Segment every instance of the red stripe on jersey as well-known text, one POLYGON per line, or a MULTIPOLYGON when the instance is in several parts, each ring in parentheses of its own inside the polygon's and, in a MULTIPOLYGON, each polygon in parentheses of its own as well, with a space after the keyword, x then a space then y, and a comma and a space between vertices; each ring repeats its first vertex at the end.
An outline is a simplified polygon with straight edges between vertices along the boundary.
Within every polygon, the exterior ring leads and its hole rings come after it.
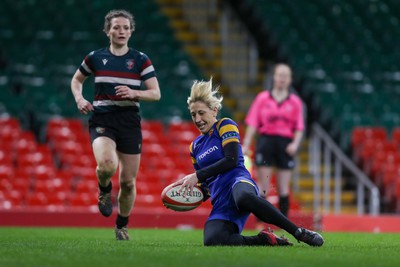
POLYGON ((95 77, 96 76, 101 76, 112 77, 125 78, 136 79, 140 80, 140 75, 139 75, 135 73, 126 72, 110 71, 96 71, 95 77))
POLYGON ((122 97, 115 95, 95 95, 94 100, 125 100, 127 99, 122 99, 122 97))
MULTIPOLYGON (((103 95, 95 95, 94 100, 108 100, 119 101, 128 100, 128 99, 120 97, 121 96, 113 95, 107 95, 101 94, 103 95)), ((136 102, 139 102, 135 100, 133 100, 136 102)))
POLYGON ((89 59, 89 56, 86 56, 84 59, 85 64, 86 64, 92 72, 93 68, 93 67, 89 59))
POLYGON ((144 64, 142 66, 142 70, 143 70, 148 67, 152 65, 152 61, 151 63, 150 59, 147 59, 145 63, 144 61, 144 64))

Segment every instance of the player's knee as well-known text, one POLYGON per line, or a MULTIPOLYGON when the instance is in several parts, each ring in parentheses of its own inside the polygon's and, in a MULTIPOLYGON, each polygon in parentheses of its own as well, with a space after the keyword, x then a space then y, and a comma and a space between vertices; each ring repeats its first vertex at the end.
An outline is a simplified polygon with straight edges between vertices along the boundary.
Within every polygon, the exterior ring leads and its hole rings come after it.
POLYGON ((134 191, 135 189, 135 181, 133 180, 131 181, 124 181, 120 182, 120 187, 122 191, 126 193, 130 193, 134 191))
POLYGON ((235 198, 236 206, 237 206, 239 210, 247 211, 252 204, 252 201, 255 196, 256 196, 255 194, 250 192, 245 191, 243 192, 237 196, 235 198))
POLYGON ((117 169, 117 165, 113 160, 109 159, 106 159, 98 163, 97 170, 98 175, 101 177, 105 177, 109 178, 109 177, 113 176, 117 169))

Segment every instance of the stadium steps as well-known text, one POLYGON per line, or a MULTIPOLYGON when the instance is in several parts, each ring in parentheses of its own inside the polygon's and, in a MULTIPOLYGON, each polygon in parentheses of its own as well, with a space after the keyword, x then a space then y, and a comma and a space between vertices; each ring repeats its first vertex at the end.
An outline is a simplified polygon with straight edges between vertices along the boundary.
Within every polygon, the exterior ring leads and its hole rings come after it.
MULTIPOLYGON (((195 31, 191 30, 189 23, 183 16, 182 7, 183 4, 181 0, 165 1, 167 0, 157 0, 158 3, 162 11, 169 19, 171 27, 174 29, 176 38, 182 43, 185 50, 192 57, 196 63, 204 71, 206 78, 213 76, 215 83, 221 84, 220 74, 221 60, 211 60, 207 58, 205 48, 199 43, 199 39, 195 31)), ((234 110, 236 105, 236 100, 229 97, 229 88, 225 87, 223 88, 224 98, 224 104, 231 109, 234 110)), ((210 40, 219 41, 219 35, 212 33, 208 33, 207 36, 210 40)), ((220 47, 215 47, 211 49, 217 54, 221 54, 220 47)))
MULTIPOLYGON (((248 108, 254 98, 252 97, 242 97, 250 92, 254 95, 262 90, 261 84, 263 83, 264 76, 261 70, 263 70, 265 65, 264 62, 259 61, 258 66, 259 71, 256 80, 255 85, 247 85, 243 90, 244 94, 232 94, 232 90, 229 86, 222 84, 222 75, 221 70, 224 64, 222 54, 220 30, 220 24, 218 20, 210 20, 206 22, 207 29, 201 33, 191 29, 190 22, 186 20, 183 11, 183 0, 156 0, 162 11, 169 19, 171 27, 174 29, 176 37, 183 45, 185 50, 193 59, 202 70, 206 77, 212 76, 216 84, 221 84, 221 91, 224 96, 224 105, 233 111, 233 118, 239 122, 244 120, 248 108), (207 43, 209 46, 205 48, 204 43, 207 43), (200 37, 198 34, 202 34, 200 37)), ((196 4, 198 13, 202 14, 206 14, 208 6, 198 1, 196 4)), ((231 61, 224 63, 238 65, 237 72, 243 72, 240 61, 231 61)), ((233 80, 238 77, 238 73, 232 73, 232 77, 224 77, 224 80, 233 80)), ((208 17, 205 15, 204 20, 208 17)))
MULTIPOLYGON (((293 194, 294 198, 299 202, 302 210, 305 211, 313 211, 314 197, 314 183, 313 176, 310 174, 308 162, 309 158, 309 148, 308 150, 309 143, 307 139, 304 139, 300 148, 297 159, 299 179, 298 182, 298 186, 299 190, 293 194)), ((344 179, 342 177, 341 182, 342 190, 341 199, 341 203, 342 213, 356 213, 357 209, 355 204, 356 202, 356 195, 355 191, 351 190, 344 190, 343 187, 344 183, 344 179)), ((334 189, 335 183, 333 177, 329 180, 329 187, 330 193, 329 197, 330 209, 329 211, 323 210, 323 200, 321 195, 320 201, 322 209, 321 212, 328 213, 333 212, 334 196, 334 189)), ((322 180, 320 185, 321 187, 321 194, 323 194, 324 185, 324 181, 322 180)), ((321 176, 323 178, 324 167, 323 165, 320 170, 321 176)))

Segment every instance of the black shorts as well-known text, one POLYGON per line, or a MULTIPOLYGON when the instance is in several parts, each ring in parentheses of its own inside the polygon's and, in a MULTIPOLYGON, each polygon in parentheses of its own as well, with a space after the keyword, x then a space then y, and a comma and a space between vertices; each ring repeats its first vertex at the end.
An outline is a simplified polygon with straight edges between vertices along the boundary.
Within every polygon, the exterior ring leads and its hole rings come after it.
POLYGON ((295 166, 295 162, 293 157, 286 152, 286 148, 289 143, 292 142, 292 139, 287 137, 267 135, 260 135, 256 146, 255 163, 256 166, 265 166, 269 167, 271 166, 275 166, 280 169, 293 169, 295 166))
POLYGON ((95 112, 89 120, 89 130, 92 144, 97 137, 103 136, 108 137, 115 141, 117 151, 127 154, 140 154, 142 145, 141 120, 139 113, 136 111, 120 111, 116 112, 104 113, 96 114, 95 112))

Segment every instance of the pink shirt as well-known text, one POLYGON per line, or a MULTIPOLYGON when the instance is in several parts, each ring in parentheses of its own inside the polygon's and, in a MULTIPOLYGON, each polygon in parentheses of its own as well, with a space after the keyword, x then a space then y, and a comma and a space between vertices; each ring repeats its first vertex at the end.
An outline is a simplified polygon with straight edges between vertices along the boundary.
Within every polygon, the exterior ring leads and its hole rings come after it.
POLYGON ((280 103, 277 102, 272 96, 269 91, 264 91, 259 93, 253 102, 246 117, 245 122, 248 125, 256 128, 260 134, 274 135, 293 138, 295 131, 304 129, 303 109, 301 100, 297 95, 290 93, 287 99, 280 103))

